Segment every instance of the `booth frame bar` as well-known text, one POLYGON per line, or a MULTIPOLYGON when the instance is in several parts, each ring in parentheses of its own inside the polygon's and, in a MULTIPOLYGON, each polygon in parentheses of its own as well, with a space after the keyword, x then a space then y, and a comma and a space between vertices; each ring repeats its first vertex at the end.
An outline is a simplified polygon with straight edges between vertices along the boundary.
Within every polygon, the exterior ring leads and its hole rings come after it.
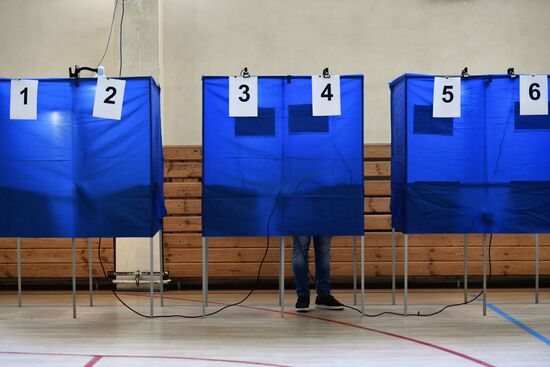
POLYGON ((535 304, 539 304, 539 292, 540 294, 539 285, 539 236, 540 238, 539 233, 535 234, 535 304))
POLYGON ((355 307, 357 304, 357 253, 356 242, 356 238, 357 237, 353 236, 353 270, 353 299, 353 303, 355 307))
POLYGON ((19 236, 17 239, 17 276, 18 298, 18 307, 22 307, 22 276, 21 255, 21 239, 19 236))
MULTIPOLYGON (((88 252, 88 264, 89 296, 89 306, 93 308, 93 261, 92 246, 92 242, 91 238, 87 238, 88 252)), ((101 256, 101 254, 98 255, 101 256)))
POLYGON ((365 314, 365 269, 364 265, 365 263, 365 259, 364 232, 361 238, 361 290, 361 316, 363 317, 365 314))
POLYGON ((396 305, 396 235, 395 228, 392 227, 392 263, 391 267, 392 277, 391 282, 392 280, 392 305, 396 305))
POLYGON ((405 234, 404 237, 404 283, 403 290, 404 288, 403 301, 403 314, 405 317, 408 316, 408 234, 405 234))
POLYGON ((482 289, 483 297, 483 316, 487 316, 487 289, 486 258, 487 252, 486 239, 486 235, 487 234, 483 233, 483 291, 482 289))
POLYGON ((208 237, 202 237, 202 317, 204 318, 206 315, 206 308, 208 304, 208 237))
POLYGON ((464 303, 467 303, 468 299, 468 235, 464 233, 464 280, 463 278, 464 284, 463 283, 464 292, 464 303))
POLYGON ((164 243, 163 230, 160 230, 159 233, 159 277, 160 283, 159 281, 160 301, 160 306, 163 307, 164 305, 164 276, 163 255, 163 245, 164 243))
POLYGON ((150 291, 150 317, 153 318, 154 316, 154 237, 150 237, 150 291))
POLYGON ((280 314, 281 318, 284 318, 285 308, 285 269, 285 237, 281 235, 279 244, 280 250, 280 254, 279 285, 279 294, 280 310, 280 314))
POLYGON ((72 237, 72 291, 72 301, 73 315, 73 319, 76 319, 77 315, 76 310, 76 239, 72 237))

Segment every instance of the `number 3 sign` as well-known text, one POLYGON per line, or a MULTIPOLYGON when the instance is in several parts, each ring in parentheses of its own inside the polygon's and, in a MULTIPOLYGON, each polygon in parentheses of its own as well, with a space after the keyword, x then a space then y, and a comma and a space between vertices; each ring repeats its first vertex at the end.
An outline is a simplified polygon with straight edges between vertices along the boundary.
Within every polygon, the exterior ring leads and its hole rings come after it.
POLYGON ((96 91, 93 110, 93 117, 118 120, 121 120, 122 107, 124 98, 125 86, 126 82, 125 80, 104 78, 105 77, 99 77, 97 81, 96 91))
POLYGON ((258 96, 257 77, 229 77, 229 117, 258 117, 258 96))

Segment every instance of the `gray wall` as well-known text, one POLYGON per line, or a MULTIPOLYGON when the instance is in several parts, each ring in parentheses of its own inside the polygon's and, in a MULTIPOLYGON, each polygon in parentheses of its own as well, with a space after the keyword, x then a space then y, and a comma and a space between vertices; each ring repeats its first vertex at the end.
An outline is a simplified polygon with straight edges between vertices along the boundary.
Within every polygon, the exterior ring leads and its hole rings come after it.
MULTIPOLYGON (((370 142, 390 142, 388 82, 404 72, 455 74, 467 65, 473 74, 505 72, 509 65, 524 73, 550 73, 550 48, 546 46, 550 35, 550 1, 546 0, 338 0, 126 0, 124 43, 124 75, 153 75, 162 83, 165 144, 199 144, 201 140, 201 75, 235 75, 246 65, 256 75, 285 74, 315 74, 328 65, 334 74, 365 73, 365 141, 370 142)), ((105 46, 114 0, 0 0, 0 13, 4 15, 0 26, 0 77, 65 77, 68 65, 96 65, 105 46)), ((118 75, 118 19, 105 63, 109 75, 118 75)))

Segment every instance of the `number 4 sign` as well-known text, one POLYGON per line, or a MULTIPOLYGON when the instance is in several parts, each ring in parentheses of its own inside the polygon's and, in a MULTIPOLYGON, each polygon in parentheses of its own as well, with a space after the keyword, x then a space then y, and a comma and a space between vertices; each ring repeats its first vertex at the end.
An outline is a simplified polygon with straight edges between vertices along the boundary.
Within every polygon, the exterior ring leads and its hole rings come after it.
POLYGON ((119 79, 111 79, 102 77, 98 77, 93 110, 93 117, 118 120, 121 119, 122 108, 124 97, 125 87, 126 81, 119 79))
POLYGON ((314 75, 311 80, 312 82, 312 104, 313 116, 330 116, 341 115, 340 77, 339 75, 333 75, 329 77, 314 75))
POLYGON ((434 80, 433 103, 433 118, 459 118, 461 115, 461 77, 435 77, 434 80))
POLYGON ((520 75, 520 115, 548 115, 548 79, 547 75, 520 75))
POLYGON ((38 80, 11 80, 10 103, 10 119, 15 120, 37 120, 37 102, 38 80))

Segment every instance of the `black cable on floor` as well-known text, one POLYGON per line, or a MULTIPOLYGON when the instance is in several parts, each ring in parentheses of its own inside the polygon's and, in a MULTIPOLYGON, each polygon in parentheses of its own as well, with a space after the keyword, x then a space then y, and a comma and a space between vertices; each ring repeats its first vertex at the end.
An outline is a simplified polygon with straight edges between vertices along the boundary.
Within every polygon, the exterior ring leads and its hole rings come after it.
MULTIPOLYGON (((223 307, 213 312, 208 313, 204 315, 184 315, 180 314, 164 315, 158 315, 154 316, 146 315, 134 309, 122 300, 114 288, 114 283, 111 291, 121 304, 138 316, 150 319, 163 318, 176 318, 194 319, 206 317, 214 315, 228 308, 240 305, 246 301, 254 292, 259 284, 262 268, 268 253, 270 244, 269 229, 270 223, 275 211, 279 198, 280 193, 278 193, 276 197, 275 202, 267 223, 267 231, 266 248, 265 250, 259 266, 255 282, 252 288, 246 296, 241 300, 237 302, 223 306, 223 307)), ((108 278, 101 258, 101 238, 99 238, 98 251, 99 261, 105 278, 108 278)), ((151 273, 151 282, 153 277, 151 273)))
MULTIPOLYGON (((355 311, 362 314, 367 317, 376 317, 384 315, 406 316, 421 317, 428 317, 436 315, 451 307, 455 307, 468 304, 473 302, 479 298, 483 293, 483 289, 473 298, 465 302, 450 304, 445 306, 439 310, 432 313, 426 314, 421 314, 419 310, 417 314, 406 313, 408 314, 406 315, 403 313, 393 312, 387 311, 381 312, 377 314, 371 314, 363 313, 358 309, 354 307, 342 304, 344 307, 355 311)), ((491 279, 492 271, 491 251, 492 245, 492 234, 490 234, 489 244, 488 248, 489 266, 489 275, 487 281, 487 285, 488 287, 491 279)))

